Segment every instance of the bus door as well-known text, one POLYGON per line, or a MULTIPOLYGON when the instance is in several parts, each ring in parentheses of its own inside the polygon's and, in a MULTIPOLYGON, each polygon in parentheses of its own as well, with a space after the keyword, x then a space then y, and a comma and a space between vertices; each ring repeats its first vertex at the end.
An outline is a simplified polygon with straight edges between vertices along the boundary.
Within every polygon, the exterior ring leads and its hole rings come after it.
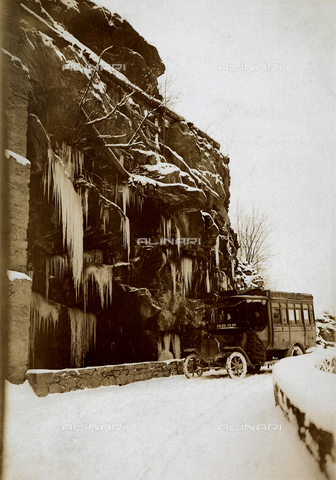
POLYGON ((305 333, 303 323, 302 314, 301 303, 288 303, 288 313, 290 329, 290 340, 291 344, 295 343, 299 343, 305 346, 305 333))
POLYGON ((278 303, 272 302, 271 305, 272 314, 273 336, 273 348, 279 350, 284 350, 289 348, 290 342, 290 335, 288 321, 286 303, 278 303))
POLYGON ((307 348, 311 346, 315 346, 316 338, 316 329, 314 321, 313 306, 310 304, 303 304, 303 319, 305 330, 305 347, 307 348))
POLYGON ((265 348, 269 348, 270 337, 270 333, 268 317, 267 308, 267 301, 262 299, 247 300, 248 316, 248 320, 251 328, 257 335, 262 342, 265 348))

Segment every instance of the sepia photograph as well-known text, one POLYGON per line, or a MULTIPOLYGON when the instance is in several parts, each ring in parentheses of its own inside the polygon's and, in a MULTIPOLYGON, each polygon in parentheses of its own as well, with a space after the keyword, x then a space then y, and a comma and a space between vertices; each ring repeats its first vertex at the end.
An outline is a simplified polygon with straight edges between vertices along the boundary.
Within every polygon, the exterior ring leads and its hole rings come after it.
POLYGON ((336 0, 1 0, 0 140, 2 151, 0 170, 0 371, 1 479, 15 480, 336 480, 336 82, 336 0))

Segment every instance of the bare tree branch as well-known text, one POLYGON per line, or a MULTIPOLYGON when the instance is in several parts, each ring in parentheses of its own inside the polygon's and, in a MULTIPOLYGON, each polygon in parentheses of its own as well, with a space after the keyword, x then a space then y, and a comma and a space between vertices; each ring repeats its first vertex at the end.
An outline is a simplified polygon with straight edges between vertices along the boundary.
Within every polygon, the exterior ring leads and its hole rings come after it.
POLYGON ((238 254, 239 259, 248 263, 260 273, 263 269, 266 263, 272 255, 270 249, 269 239, 271 232, 270 218, 265 214, 261 213, 254 208, 253 209, 251 214, 247 214, 243 207, 238 205, 236 213, 236 229, 238 240, 240 247, 238 254))
POLYGON ((114 113, 115 113, 118 108, 125 104, 128 99, 129 98, 133 95, 134 91, 133 89, 132 92, 124 96, 115 106, 112 110, 112 111, 102 117, 97 118, 89 121, 84 124, 86 125, 90 125, 106 120, 110 119, 114 113))

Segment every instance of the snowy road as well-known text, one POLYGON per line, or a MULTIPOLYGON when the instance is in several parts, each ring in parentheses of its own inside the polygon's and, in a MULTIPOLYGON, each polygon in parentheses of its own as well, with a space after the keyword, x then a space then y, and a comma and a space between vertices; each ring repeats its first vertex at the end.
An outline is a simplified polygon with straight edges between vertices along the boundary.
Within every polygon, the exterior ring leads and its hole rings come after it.
POLYGON ((242 380, 232 380, 226 376, 211 375, 189 380, 182 376, 149 380, 120 387, 116 386, 51 395, 44 398, 37 398, 27 383, 20 386, 8 385, 7 394, 9 403, 6 426, 7 436, 5 455, 5 480, 158 480, 210 480, 214 479, 237 480, 315 480, 324 479, 304 446, 298 439, 294 428, 285 420, 279 407, 275 408, 272 387, 272 377, 270 373, 254 376, 249 376, 242 380))

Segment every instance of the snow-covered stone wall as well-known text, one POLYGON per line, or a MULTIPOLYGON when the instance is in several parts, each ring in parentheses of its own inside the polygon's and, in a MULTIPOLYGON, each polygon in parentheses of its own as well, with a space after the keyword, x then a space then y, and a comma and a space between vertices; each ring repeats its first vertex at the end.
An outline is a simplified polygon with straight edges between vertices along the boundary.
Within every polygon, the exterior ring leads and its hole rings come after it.
POLYGON ((329 480, 334 480, 336 476, 336 411, 335 407, 336 389, 336 349, 318 349, 310 354, 283 359, 273 367, 273 379, 275 403, 280 406, 286 418, 295 425, 300 438, 306 445, 308 450, 318 462, 321 470, 329 480))
POLYGON ((28 96, 30 88, 28 80, 28 70, 17 57, 13 57, 6 51, 4 57, 7 70, 7 76, 5 84, 6 92, 6 109, 5 122, 8 132, 6 141, 9 149, 5 150, 5 158, 8 176, 7 189, 9 235, 8 236, 8 256, 6 262, 9 269, 9 296, 8 303, 9 311, 6 319, 8 327, 8 353, 7 378, 14 383, 22 383, 25 378, 25 374, 28 367, 29 349, 30 309, 32 281, 27 275, 28 224, 29 214, 29 190, 31 165, 26 156, 27 134, 28 96))
POLYGON ((166 362, 150 362, 131 364, 85 368, 60 370, 55 371, 47 370, 28 370, 27 374, 27 378, 30 384, 37 396, 45 396, 52 393, 62 393, 87 388, 96 388, 102 386, 117 385, 122 386, 134 382, 148 380, 153 378, 166 377, 183 374, 183 360, 171 360, 166 362))

